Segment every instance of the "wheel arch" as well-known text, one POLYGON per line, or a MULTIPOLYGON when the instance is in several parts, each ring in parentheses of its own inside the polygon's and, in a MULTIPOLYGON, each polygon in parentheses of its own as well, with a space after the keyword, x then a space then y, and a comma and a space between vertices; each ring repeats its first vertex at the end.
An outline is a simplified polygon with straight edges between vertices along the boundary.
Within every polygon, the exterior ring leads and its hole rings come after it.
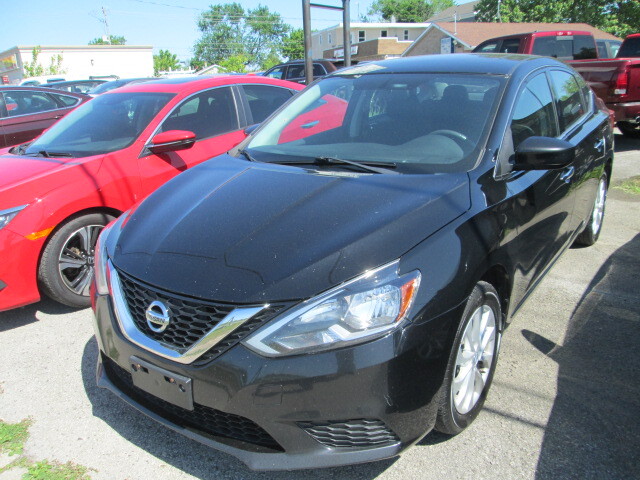
POLYGON ((498 293, 502 312, 500 322, 501 320, 501 329, 503 330, 509 322, 509 301, 511 296, 512 282, 510 277, 505 267, 500 264, 495 264, 490 267, 480 276, 479 280, 489 283, 495 288, 498 293))
POLYGON ((117 209, 103 206, 97 206, 95 207, 90 207, 77 211, 76 212, 66 216, 56 223, 55 227, 48 233, 45 240, 42 245, 39 252, 37 265, 40 265, 43 253, 51 239, 64 225, 76 218, 91 214, 104 214, 113 216, 117 218, 119 216, 123 213, 117 209))

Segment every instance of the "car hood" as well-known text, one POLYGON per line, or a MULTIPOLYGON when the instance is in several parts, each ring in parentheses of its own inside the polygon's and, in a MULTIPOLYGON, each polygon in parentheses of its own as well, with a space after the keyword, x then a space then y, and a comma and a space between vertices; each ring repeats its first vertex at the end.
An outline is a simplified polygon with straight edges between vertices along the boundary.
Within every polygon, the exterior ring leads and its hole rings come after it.
POLYGON ((151 285, 185 295, 224 302, 251 303, 308 298, 376 266, 395 260, 425 238, 465 212, 470 206, 468 177, 465 173, 434 175, 365 175, 333 170, 319 173, 296 167, 249 162, 222 155, 179 175, 142 202, 125 221, 114 250, 109 252, 115 267, 151 285))
POLYGON ((33 180, 62 169, 77 165, 81 163, 87 163, 87 159, 93 159, 97 157, 87 157, 82 159, 74 158, 53 158, 16 155, 7 153, 0 156, 0 190, 4 190, 25 182, 33 180))

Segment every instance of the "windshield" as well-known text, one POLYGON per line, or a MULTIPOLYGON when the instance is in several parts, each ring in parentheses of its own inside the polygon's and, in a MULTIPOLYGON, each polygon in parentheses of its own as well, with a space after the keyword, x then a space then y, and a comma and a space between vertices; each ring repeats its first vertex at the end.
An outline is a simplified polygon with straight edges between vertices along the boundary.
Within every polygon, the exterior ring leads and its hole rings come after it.
POLYGON ((409 73, 350 75, 346 72, 323 80, 305 90, 257 132, 246 148, 250 156, 259 161, 290 163, 298 161, 305 163, 321 157, 328 157, 374 164, 397 163, 397 171, 405 173, 440 173, 470 170, 475 163, 490 120, 495 110, 497 93, 504 82, 503 77, 468 74, 439 74, 409 73))
POLYGON ((175 94, 169 93, 130 92, 132 93, 114 93, 97 97, 76 109, 55 124, 26 149, 25 154, 38 154, 44 151, 53 154, 64 154, 74 157, 81 157, 107 153, 122 149, 131 145, 149 123, 175 94))

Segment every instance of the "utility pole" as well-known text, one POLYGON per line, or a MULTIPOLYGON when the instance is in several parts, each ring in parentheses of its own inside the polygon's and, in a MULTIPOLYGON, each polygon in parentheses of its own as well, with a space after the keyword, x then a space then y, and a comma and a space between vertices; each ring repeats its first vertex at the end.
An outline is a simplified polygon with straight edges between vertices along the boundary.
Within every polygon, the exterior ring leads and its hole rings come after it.
POLYGON ((305 76, 307 85, 313 81, 313 65, 311 49, 311 23, 310 8, 314 7, 332 10, 341 10, 343 13, 343 37, 344 59, 344 66, 351 66, 351 52, 350 29, 350 0, 342 0, 343 7, 339 7, 328 5, 311 3, 311 0, 302 0, 303 16, 304 45, 305 53, 305 76))
POLYGON ((102 9, 103 17, 104 18, 103 22, 105 26, 105 30, 108 44, 111 44, 111 39, 109 30, 108 19, 105 7, 103 5, 102 9))

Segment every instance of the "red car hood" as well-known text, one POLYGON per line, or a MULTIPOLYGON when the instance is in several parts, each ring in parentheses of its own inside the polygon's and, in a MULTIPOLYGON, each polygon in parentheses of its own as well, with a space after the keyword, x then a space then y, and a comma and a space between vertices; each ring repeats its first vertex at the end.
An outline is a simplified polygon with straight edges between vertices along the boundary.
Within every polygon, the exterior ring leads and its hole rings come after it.
POLYGON ((86 169, 86 164, 99 157, 73 158, 54 158, 23 156, 8 154, 0 155, 0 190, 4 190, 11 187, 40 177, 62 169, 84 164, 86 169))

